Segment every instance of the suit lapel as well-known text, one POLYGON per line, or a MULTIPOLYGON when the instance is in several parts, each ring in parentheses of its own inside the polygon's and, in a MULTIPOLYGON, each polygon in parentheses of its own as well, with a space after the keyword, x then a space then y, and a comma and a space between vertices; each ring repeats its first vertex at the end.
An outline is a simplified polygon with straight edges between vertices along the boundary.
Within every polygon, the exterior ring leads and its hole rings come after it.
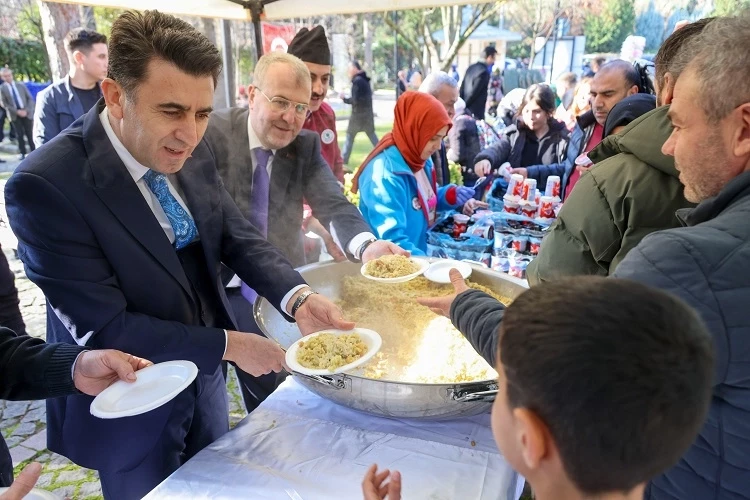
MULTIPOLYGON (((274 157, 270 182, 269 199, 269 206, 276 200, 283 200, 293 173, 297 168, 298 160, 296 146, 296 138, 290 145, 277 151, 274 157)), ((269 214, 274 212, 269 211, 269 214)))
POLYGON ((192 297, 190 284, 174 249, 134 181, 112 146, 100 121, 99 114, 103 108, 103 100, 94 108, 84 117, 84 143, 87 153, 91 170, 94 190, 101 200, 121 223, 134 237, 180 284, 189 296, 192 297))
POLYGON ((231 185, 225 183, 227 188, 236 202, 244 217, 249 220, 250 210, 250 204, 253 180, 252 157, 252 153, 249 147, 248 124, 248 119, 249 111, 245 110, 237 114, 232 121, 231 128, 231 142, 229 142, 229 148, 237 148, 230 153, 230 157, 237 154, 239 159, 236 163, 230 163, 229 175, 228 179, 231 179, 231 185))

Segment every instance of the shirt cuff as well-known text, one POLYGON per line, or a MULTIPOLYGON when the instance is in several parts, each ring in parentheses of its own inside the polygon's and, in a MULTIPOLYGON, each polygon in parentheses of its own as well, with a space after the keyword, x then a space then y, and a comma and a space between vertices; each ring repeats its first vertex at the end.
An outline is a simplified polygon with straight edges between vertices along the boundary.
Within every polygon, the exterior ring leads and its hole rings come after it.
POLYGON ((309 285, 305 284, 301 285, 298 285, 292 289, 283 297, 280 305, 282 310, 286 314, 291 317, 288 311, 287 305, 288 305, 291 299, 294 295, 296 293, 300 290, 304 288, 309 288, 309 285))
POLYGON ((356 259, 361 260, 361 256, 357 255, 356 253, 362 245, 364 243, 369 240, 373 239, 377 239, 375 235, 369 232, 364 232, 357 235, 351 239, 347 247, 349 253, 355 257, 356 259))
POLYGON ((71 366, 71 380, 75 380, 74 379, 75 368, 78 360, 79 360, 80 356, 86 352, 88 352, 85 350, 83 351, 81 351, 76 357, 72 365, 71 366))
POLYGON ((222 361, 225 358, 228 347, 228 333, 226 329, 224 329, 225 339, 225 347, 224 352, 222 357, 222 361))

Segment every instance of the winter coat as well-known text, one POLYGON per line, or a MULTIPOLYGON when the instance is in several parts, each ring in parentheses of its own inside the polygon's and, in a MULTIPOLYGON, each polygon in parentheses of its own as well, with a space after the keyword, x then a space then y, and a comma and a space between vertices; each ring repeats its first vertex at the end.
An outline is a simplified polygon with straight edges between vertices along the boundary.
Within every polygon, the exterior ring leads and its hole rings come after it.
POLYGON ((353 76, 352 81, 351 96, 343 99, 346 104, 350 104, 352 107, 350 122, 363 125, 372 124, 374 120, 373 103, 373 95, 369 77, 363 71, 353 76))
POLYGON ((680 226, 675 210, 694 206, 684 198, 682 185, 679 181, 673 157, 662 155, 661 148, 672 132, 665 105, 633 121, 620 135, 608 137, 588 155, 596 165, 580 179, 566 201, 556 221, 543 241, 538 257, 528 266, 527 277, 532 284, 564 276, 595 274, 606 276, 613 273, 618 264, 644 237, 652 232, 680 226))
POLYGON ((714 338, 716 362, 712 401, 707 419, 697 439, 676 465, 650 483, 644 498, 648 500, 703 499, 750 499, 750 316, 748 309, 750 298, 750 172, 744 172, 726 184, 718 195, 702 202, 695 209, 681 209, 677 215, 686 227, 657 232, 646 237, 618 266, 614 277, 636 280, 672 293, 684 300, 698 312, 714 338))
MULTIPOLYGON (((483 160, 489 160, 493 169, 498 169, 506 160, 514 168, 524 167, 533 169, 534 165, 522 165, 523 150, 526 145, 528 134, 534 134, 519 120, 516 124, 505 128, 500 141, 479 153, 474 160, 474 164, 483 160)), ((537 159, 537 164, 551 165, 565 161, 568 144, 568 132, 563 123, 555 120, 551 120, 549 133, 538 142, 546 142, 546 147, 542 147, 542 153, 537 159)))
POLYGON ((460 97, 466 102, 466 109, 472 113, 476 119, 484 120, 488 94, 488 89, 490 78, 490 73, 487 65, 484 61, 480 61, 473 64, 468 67, 460 87, 460 97))
MULTIPOLYGON (((391 146, 380 153, 370 162, 359 178, 360 203, 359 207, 364 219, 369 223, 377 237, 390 241, 415 255, 426 255, 427 246, 426 239, 428 224, 419 198, 417 180, 396 146, 391 146)), ((441 211, 456 208, 455 197, 455 185, 451 184, 435 188, 438 201, 437 210, 441 211)), ((424 168, 429 180, 436 186, 432 163, 432 159, 428 159, 424 168)))

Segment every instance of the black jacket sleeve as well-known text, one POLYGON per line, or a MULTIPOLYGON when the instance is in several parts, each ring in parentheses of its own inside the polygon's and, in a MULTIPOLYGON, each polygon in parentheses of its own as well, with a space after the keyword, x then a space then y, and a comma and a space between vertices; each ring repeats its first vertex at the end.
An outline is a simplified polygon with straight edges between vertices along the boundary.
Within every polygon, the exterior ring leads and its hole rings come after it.
POLYGON ((351 96, 344 99, 344 102, 351 105, 356 108, 367 108, 372 99, 369 81, 365 78, 359 77, 355 77, 352 81, 351 96))
POLYGON ((448 134, 449 149, 447 153, 448 160, 470 168, 475 164, 474 159, 480 151, 480 145, 478 133, 475 121, 467 119, 457 119, 448 134))
POLYGON ((510 141, 506 135, 502 135, 501 140, 489 147, 481 151, 474 159, 474 164, 475 164, 482 160, 489 160, 493 170, 497 169, 504 163, 509 160, 511 152, 511 145, 510 141))
POLYGON ((55 344, 47 344, 43 340, 27 336, 17 336, 13 331, 6 328, 0 328, 0 399, 19 400, 45 399, 65 396, 77 393, 71 375, 71 368, 77 356, 87 349, 74 345, 61 343, 55 344))
POLYGON ((478 290, 468 290, 458 295, 451 306, 450 318, 454 326, 467 338, 474 348, 492 367, 496 367, 496 358, 498 346, 498 333, 505 311, 505 306, 494 298, 487 294, 478 290))

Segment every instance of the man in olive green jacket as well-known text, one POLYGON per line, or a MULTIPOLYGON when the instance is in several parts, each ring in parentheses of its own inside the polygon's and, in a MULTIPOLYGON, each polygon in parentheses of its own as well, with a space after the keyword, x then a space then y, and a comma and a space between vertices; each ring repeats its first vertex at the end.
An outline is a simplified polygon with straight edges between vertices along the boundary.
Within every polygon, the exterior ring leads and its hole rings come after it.
POLYGON ((660 149, 671 133, 671 125, 667 116, 668 106, 662 106, 632 122, 620 135, 609 136, 588 155, 596 165, 581 178, 564 205, 557 220, 544 240, 539 255, 529 266, 527 272, 529 282, 533 284, 564 276, 587 274, 607 276, 612 273, 624 256, 651 232, 680 226, 675 210, 692 206, 683 196, 683 189, 672 157, 663 155, 660 149))
MULTIPOLYGON (((649 233, 680 226, 675 214, 676 210, 695 206, 685 199, 673 158, 662 154, 661 148, 672 132, 671 123, 667 116, 669 106, 661 106, 630 123, 620 134, 608 137, 588 155, 595 164, 587 174, 583 175, 565 202, 558 218, 543 241, 538 257, 529 264, 526 277, 531 285, 565 276, 580 275, 610 275, 627 254, 649 233)), ((656 57, 656 81, 659 92, 657 100, 659 104, 671 104, 674 85, 682 70, 675 61, 679 61, 682 50, 689 46, 685 42, 701 33, 709 19, 703 19, 676 31, 663 43, 656 57)))

